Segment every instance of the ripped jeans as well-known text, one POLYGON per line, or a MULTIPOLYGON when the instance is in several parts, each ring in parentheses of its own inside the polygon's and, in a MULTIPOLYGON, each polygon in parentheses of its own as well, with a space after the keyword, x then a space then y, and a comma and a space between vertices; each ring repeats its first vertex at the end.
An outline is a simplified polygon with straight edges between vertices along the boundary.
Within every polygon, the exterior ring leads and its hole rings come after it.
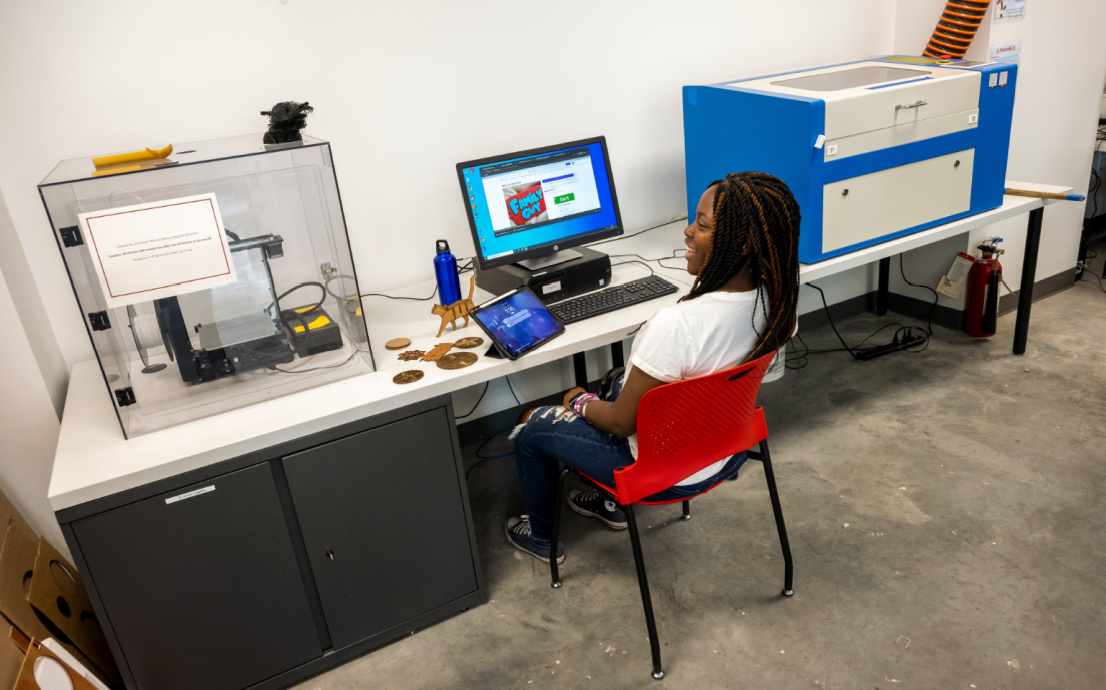
MULTIPOLYGON (((515 437, 515 460, 520 485, 531 525, 533 539, 540 544, 546 544, 551 540, 557 481, 561 463, 576 469, 608 486, 614 487, 614 469, 632 464, 635 460, 632 456, 627 438, 604 432, 560 406, 538 408, 524 425, 519 428, 515 437)), ((746 452, 735 454, 715 476, 691 485, 677 486, 649 497, 651 501, 671 500, 694 496, 721 480, 735 475, 746 459, 746 452)), ((607 399, 614 401, 621 389, 621 385, 616 383, 607 399)))

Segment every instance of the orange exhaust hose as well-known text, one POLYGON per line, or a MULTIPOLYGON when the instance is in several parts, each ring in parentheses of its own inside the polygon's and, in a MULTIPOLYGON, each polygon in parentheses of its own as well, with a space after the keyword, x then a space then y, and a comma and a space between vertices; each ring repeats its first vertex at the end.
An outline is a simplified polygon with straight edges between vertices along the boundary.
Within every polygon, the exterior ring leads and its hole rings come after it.
POLYGON ((978 29, 981 23, 973 24, 966 23, 946 18, 943 15, 939 23, 946 22, 958 26, 974 30, 972 32, 978 29))
POLYGON ((974 32, 966 31, 948 26, 941 22, 938 22, 937 28, 941 31, 974 37, 974 32))
POLYGON ((967 48, 973 40, 967 37, 950 35, 945 33, 939 26, 934 33, 934 37, 957 45, 961 47, 967 48))
POLYGON ((967 50, 968 46, 956 46, 942 42, 934 37, 930 39, 930 44, 935 44, 944 48, 952 52, 960 52, 960 55, 953 57, 961 57, 967 50))
POLYGON ((945 10, 942 14, 942 18, 949 19, 954 17, 958 19, 963 20, 968 24, 974 26, 981 24, 983 16, 958 13, 945 10))
POLYGON ((958 59, 963 58, 971 44, 991 3, 973 0, 948 0, 940 18, 923 52, 924 56, 940 58, 946 55, 958 59), (954 36, 949 32, 955 32, 960 35, 954 36))

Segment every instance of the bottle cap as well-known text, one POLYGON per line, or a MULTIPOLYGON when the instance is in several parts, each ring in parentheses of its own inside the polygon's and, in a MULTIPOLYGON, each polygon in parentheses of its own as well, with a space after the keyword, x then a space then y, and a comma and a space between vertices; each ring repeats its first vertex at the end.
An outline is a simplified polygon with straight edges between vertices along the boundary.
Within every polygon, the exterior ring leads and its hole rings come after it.
POLYGON ((449 248, 448 241, 444 240, 438 240, 436 244, 437 249, 435 250, 438 252, 448 252, 449 248))

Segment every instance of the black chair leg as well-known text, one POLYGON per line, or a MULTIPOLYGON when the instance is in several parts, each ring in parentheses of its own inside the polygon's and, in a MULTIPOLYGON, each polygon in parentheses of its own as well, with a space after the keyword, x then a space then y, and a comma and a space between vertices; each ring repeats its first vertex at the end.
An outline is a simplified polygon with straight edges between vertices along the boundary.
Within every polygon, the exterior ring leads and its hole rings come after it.
POLYGON ((782 594, 789 597, 793 595, 793 563, 780 502, 772 468, 767 440, 760 443, 763 464, 780 541, 785 562, 785 585, 782 594))
POLYGON ((646 574, 638 530, 632 505, 620 506, 625 512, 627 517, 632 546, 649 636, 653 666, 652 677, 657 680, 663 679, 664 675, 661 664, 659 643, 653 609, 646 574))
POLYGON ((682 505, 683 509, 682 519, 686 521, 691 519, 690 510, 690 499, 683 501, 682 505))
POLYGON ((559 575, 556 553, 558 544, 564 494, 564 485, 566 477, 572 470, 568 467, 564 467, 559 475, 556 488, 552 533, 550 552, 551 584, 552 588, 559 588, 563 585, 559 575))

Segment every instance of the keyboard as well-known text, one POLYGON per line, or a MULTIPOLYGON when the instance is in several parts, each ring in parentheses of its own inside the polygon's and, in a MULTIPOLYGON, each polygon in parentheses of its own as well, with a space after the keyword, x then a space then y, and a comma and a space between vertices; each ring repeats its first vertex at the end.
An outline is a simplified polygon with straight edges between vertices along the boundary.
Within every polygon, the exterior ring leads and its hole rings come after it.
POLYGON ((557 317, 563 324, 569 324, 677 292, 678 288, 667 280, 658 276, 649 276, 578 297, 547 305, 547 309, 557 317))

